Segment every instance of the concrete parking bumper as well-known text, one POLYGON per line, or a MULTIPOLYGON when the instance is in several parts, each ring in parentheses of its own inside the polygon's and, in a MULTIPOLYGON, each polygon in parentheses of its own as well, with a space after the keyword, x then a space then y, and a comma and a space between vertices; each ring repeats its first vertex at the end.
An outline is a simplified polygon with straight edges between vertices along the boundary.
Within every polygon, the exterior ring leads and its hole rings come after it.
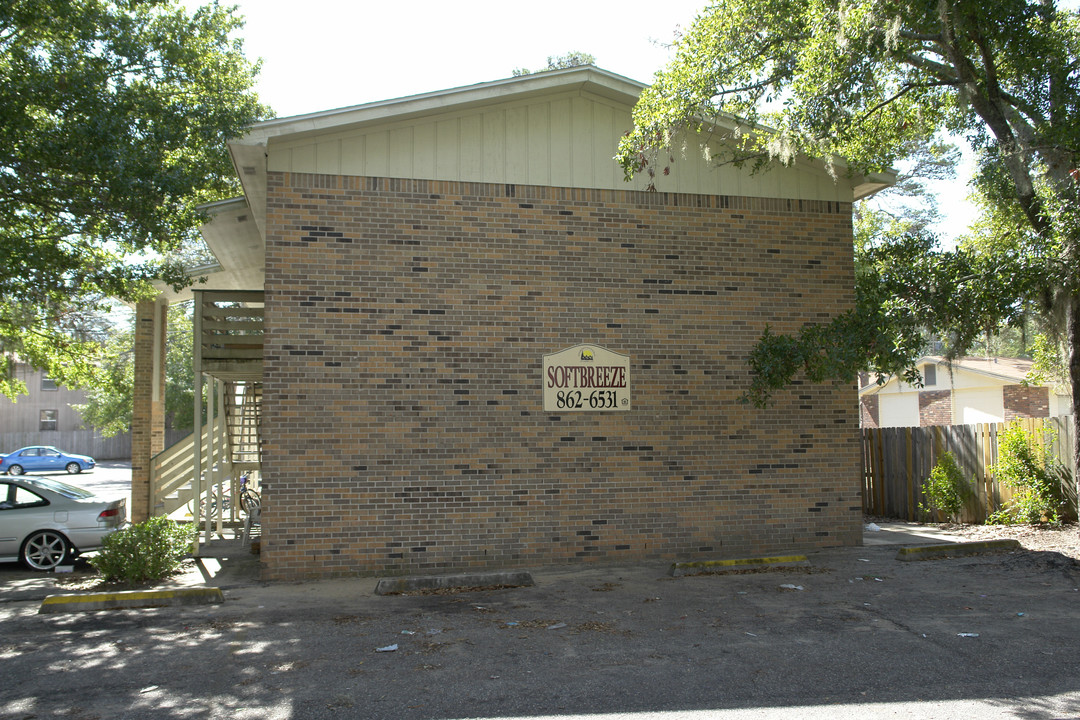
POLYGON ((763 570, 791 567, 805 567, 811 565, 805 555, 789 555, 787 556, 763 557, 705 561, 683 562, 673 563, 668 573, 673 577, 680 577, 690 575, 728 572, 742 570, 758 569, 763 570))
POLYGON ((198 587, 161 590, 125 591, 97 593, 50 595, 44 599, 39 609, 39 614, 79 612, 102 610, 181 606, 222 603, 224 599, 221 590, 216 587, 198 587))
POLYGON ((902 561, 926 560, 937 558, 963 556, 999 552, 1010 552, 1023 549, 1016 539, 1006 539, 971 542, 951 543, 899 548, 895 559, 902 561))
POLYGON ((535 584, 529 572, 517 571, 499 572, 440 576, 415 576, 395 578, 386 578, 379 580, 374 591, 378 595, 388 595, 456 588, 485 589, 519 587, 530 587, 535 584))

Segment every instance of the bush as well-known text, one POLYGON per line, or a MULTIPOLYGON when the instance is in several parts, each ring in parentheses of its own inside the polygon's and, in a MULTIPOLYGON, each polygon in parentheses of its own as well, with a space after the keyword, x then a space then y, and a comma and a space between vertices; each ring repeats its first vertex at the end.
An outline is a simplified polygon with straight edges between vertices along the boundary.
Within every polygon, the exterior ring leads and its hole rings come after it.
POLYGON ((947 452, 940 456, 936 465, 932 468, 930 477, 924 480, 922 485, 923 501, 919 503, 922 510, 928 512, 939 510, 954 520, 958 518, 964 506, 972 494, 971 486, 964 478, 961 470, 952 452, 947 452))
POLYGON ((102 574, 105 582, 118 582, 135 583, 163 579, 177 569, 189 552, 197 531, 193 525, 174 522, 164 517, 154 517, 144 522, 131 525, 104 538, 102 549, 88 562, 102 574))
POLYGON ((1060 523, 1067 503, 1060 480, 1061 468, 1051 452, 1054 434, 1051 430, 1044 430, 1044 442, 1040 448, 1031 433, 1025 432, 1019 423, 1014 423, 998 434, 998 453, 999 461, 992 470, 999 481, 1014 490, 1014 495, 1001 510, 991 515, 987 520, 988 524, 1060 523))

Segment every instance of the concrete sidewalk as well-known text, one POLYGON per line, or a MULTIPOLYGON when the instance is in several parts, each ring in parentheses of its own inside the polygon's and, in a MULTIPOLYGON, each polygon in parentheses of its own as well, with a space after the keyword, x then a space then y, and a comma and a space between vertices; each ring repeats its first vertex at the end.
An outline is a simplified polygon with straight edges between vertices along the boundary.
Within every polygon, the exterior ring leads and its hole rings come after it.
MULTIPOLYGON (((215 587, 228 590, 260 583, 260 559, 242 539, 242 528, 226 528, 208 544, 201 545, 199 556, 187 561, 177 574, 152 586, 139 589, 167 589, 202 587, 215 587)), ((0 566, 0 602, 39 601, 50 595, 101 590, 87 586, 95 571, 81 558, 72 574, 52 573, 38 573, 24 570, 15 565, 0 566)), ((963 541, 962 536, 931 526, 900 522, 877 522, 878 531, 864 530, 864 547, 895 546, 914 546, 963 541)), ((662 561, 649 561, 648 566, 664 566, 662 561)), ((555 567, 546 570, 558 571, 563 568, 555 567)))

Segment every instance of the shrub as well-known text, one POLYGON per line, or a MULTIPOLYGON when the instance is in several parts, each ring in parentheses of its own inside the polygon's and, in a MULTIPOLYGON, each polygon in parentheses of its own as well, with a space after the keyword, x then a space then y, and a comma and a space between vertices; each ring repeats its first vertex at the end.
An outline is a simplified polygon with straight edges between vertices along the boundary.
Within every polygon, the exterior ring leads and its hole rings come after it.
POLYGON ((135 583, 162 579, 177 569, 188 553, 195 538, 196 529, 193 525, 174 522, 164 517, 154 517, 144 522, 131 525, 105 537, 102 548, 90 562, 102 575, 105 582, 118 582, 135 583))
POLYGON ((986 521, 991 524, 1060 523, 1066 502, 1060 481, 1061 469, 1051 450, 1055 433, 1050 430, 1044 430, 1044 443, 1039 447, 1033 434, 1025 431, 1019 423, 1014 423, 998 434, 998 462, 993 469, 996 478, 1003 484, 1013 489, 1014 495, 1001 510, 991 515, 986 521))
POLYGON ((927 512, 938 510, 955 520, 972 494, 971 486, 964 478, 961 470, 952 452, 947 452, 940 456, 929 477, 923 481, 922 490, 924 500, 920 504, 920 508, 927 512))

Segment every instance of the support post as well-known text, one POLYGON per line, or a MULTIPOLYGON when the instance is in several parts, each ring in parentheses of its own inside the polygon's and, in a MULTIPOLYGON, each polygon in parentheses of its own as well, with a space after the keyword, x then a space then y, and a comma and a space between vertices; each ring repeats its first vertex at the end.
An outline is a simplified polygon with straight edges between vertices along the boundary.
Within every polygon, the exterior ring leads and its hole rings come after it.
POLYGON ((204 522, 204 542, 208 544, 212 539, 213 516, 220 513, 220 501, 214 501, 213 496, 216 472, 215 466, 218 461, 216 454, 217 431, 216 402, 215 398, 216 380, 211 376, 206 384, 207 390, 206 410, 207 414, 207 439, 205 467, 206 487, 206 512, 204 522))
POLYGON ((203 492, 202 477, 202 454, 203 450, 202 439, 203 391, 202 354, 201 350, 202 336, 202 293, 195 290, 193 313, 193 348, 192 352, 194 385, 193 421, 194 429, 193 468, 192 489, 193 493, 192 504, 193 523, 196 530, 192 546, 192 555, 197 557, 199 553, 200 500, 203 492))
POLYGON ((158 299, 137 302, 135 316, 133 404, 132 409, 132 471, 130 515, 133 522, 142 522, 154 514, 152 476, 152 458, 164 450, 164 408, 167 305, 158 299))
POLYGON ((217 394, 217 416, 221 424, 221 432, 218 438, 217 456, 218 460, 218 470, 216 474, 216 492, 218 501, 216 529, 218 536, 222 538, 226 494, 223 480, 227 475, 226 471, 231 469, 231 459, 228 451, 227 422, 225 403, 225 383, 219 379, 215 379, 217 394))

